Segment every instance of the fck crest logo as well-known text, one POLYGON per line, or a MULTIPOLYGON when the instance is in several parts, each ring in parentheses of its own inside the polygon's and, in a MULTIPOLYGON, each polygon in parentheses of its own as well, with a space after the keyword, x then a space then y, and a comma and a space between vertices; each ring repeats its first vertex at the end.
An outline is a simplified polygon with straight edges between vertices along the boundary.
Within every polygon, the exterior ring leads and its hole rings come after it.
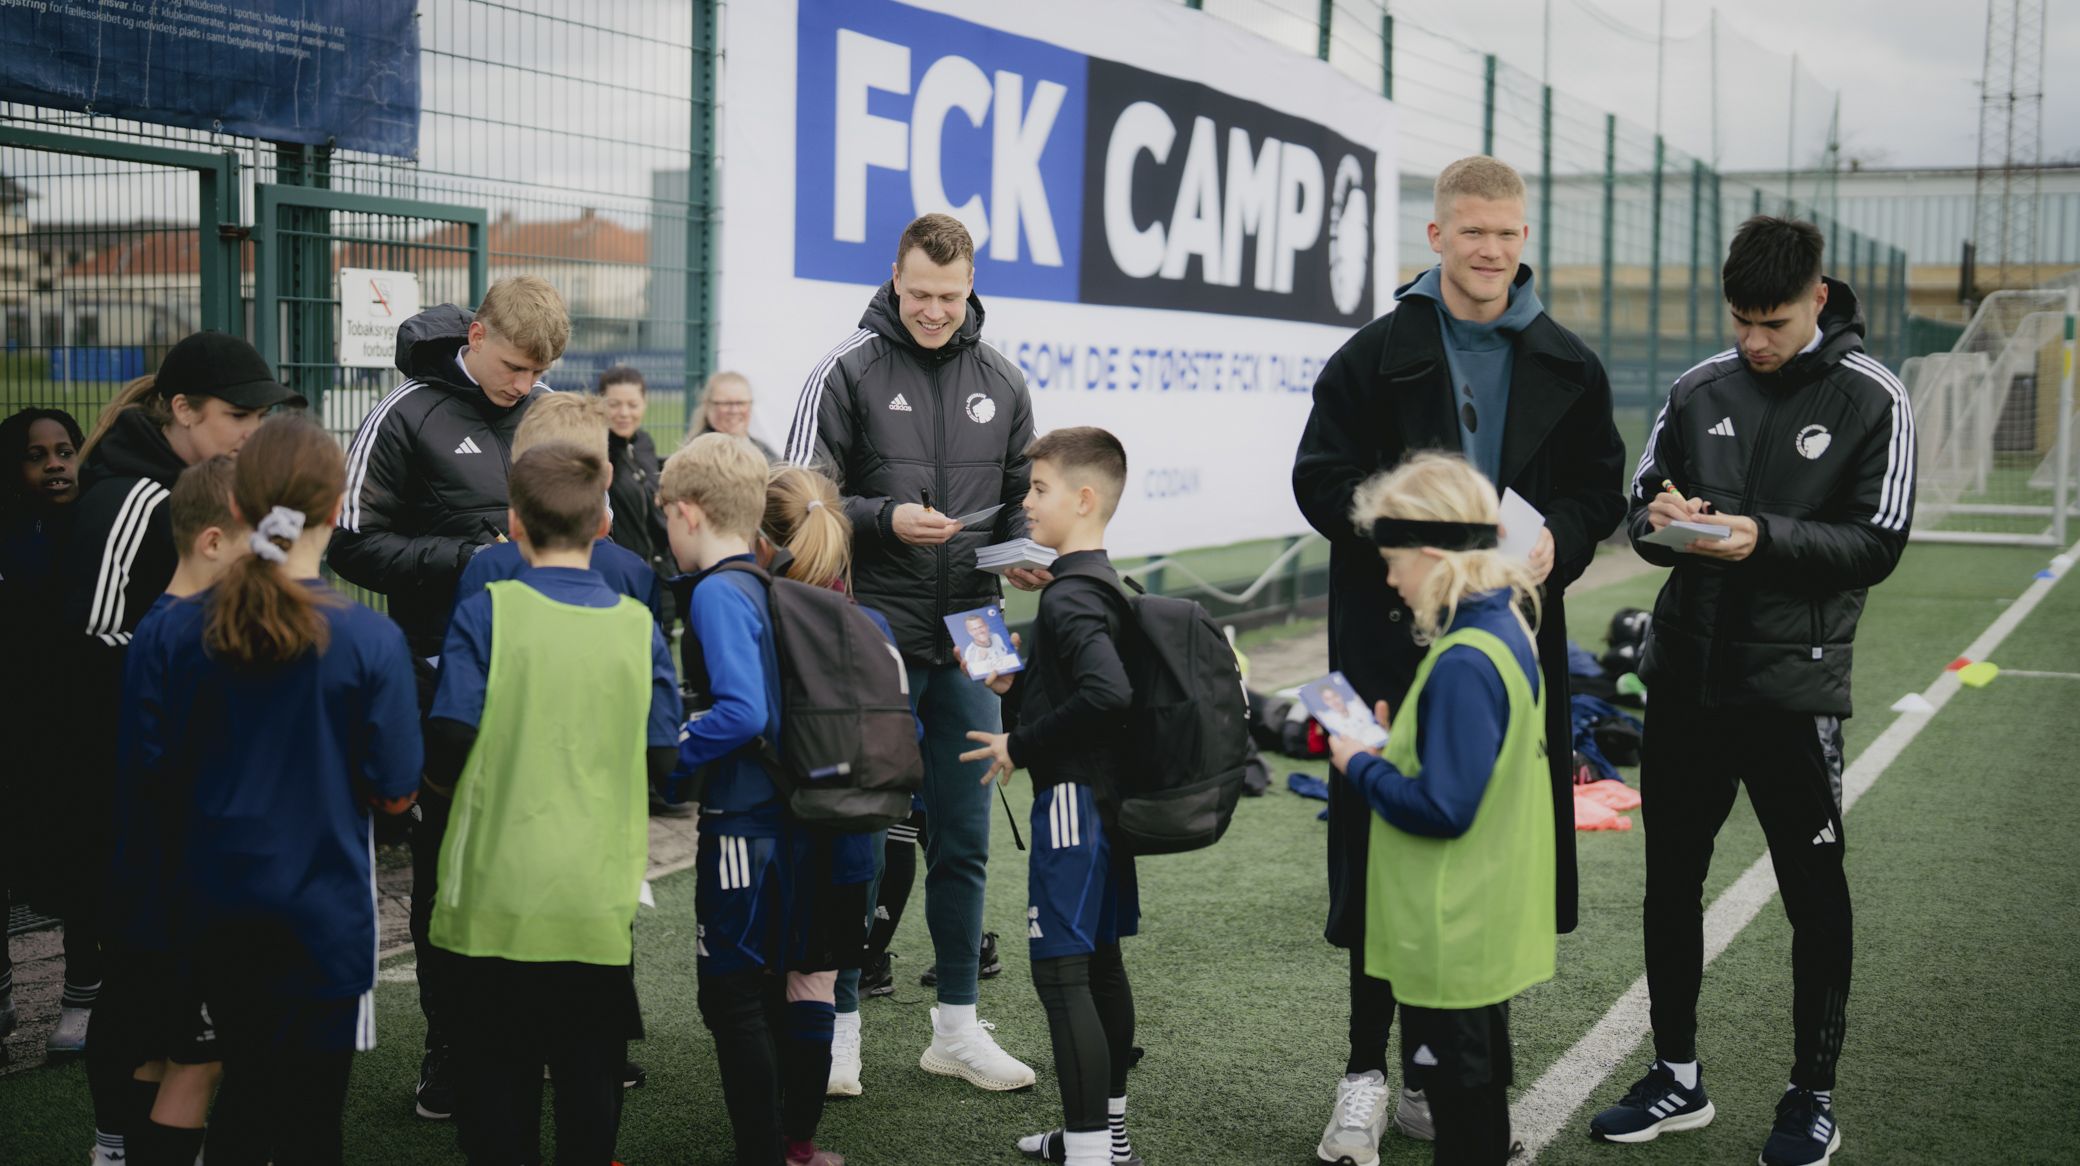
POLYGON ((1824 426, 1817 424, 1810 424, 1801 429, 1795 439, 1795 447, 1798 453, 1809 460, 1816 460, 1824 454, 1831 443, 1831 434, 1824 426))

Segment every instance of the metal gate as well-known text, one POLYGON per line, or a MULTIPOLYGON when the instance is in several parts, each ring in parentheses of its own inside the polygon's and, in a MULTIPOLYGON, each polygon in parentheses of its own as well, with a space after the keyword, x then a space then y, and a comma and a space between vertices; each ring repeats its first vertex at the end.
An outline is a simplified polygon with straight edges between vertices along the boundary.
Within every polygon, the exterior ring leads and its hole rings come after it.
POLYGON ((0 416, 33 406, 65 409, 90 430, 103 405, 131 378, 154 370, 170 344, 200 327, 242 333, 239 158, 233 153, 168 147, 0 125, 0 380, 0 416))

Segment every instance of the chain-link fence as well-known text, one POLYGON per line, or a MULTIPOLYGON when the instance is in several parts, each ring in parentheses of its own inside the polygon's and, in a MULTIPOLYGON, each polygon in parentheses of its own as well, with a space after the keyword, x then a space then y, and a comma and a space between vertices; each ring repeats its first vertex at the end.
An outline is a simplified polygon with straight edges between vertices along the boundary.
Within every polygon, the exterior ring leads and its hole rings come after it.
POLYGON ((667 448, 684 432, 689 379, 697 384, 712 351, 708 236, 712 129, 705 116, 713 96, 712 24, 696 24, 702 4, 623 0, 566 3, 419 0, 422 113, 417 157, 396 159, 15 104, 0 105, 0 306, 5 325, 0 414, 34 404, 71 409, 86 425, 127 378, 154 368, 168 344, 202 326, 248 334, 294 386, 321 405, 328 428, 345 437, 395 373, 339 366, 339 268, 375 267, 417 275, 425 303, 474 303, 484 280, 525 272, 544 276, 563 293, 573 318, 571 346, 547 379, 557 388, 590 387, 606 366, 630 363, 647 374, 652 401, 648 425, 667 448), (203 172, 231 176, 214 200, 197 185, 203 172), (282 187, 317 192, 305 200, 279 194, 282 187))
MULTIPOLYGON (((339 269, 368 267, 415 274, 425 303, 474 302, 485 281, 524 271, 545 276, 563 292, 573 315, 572 345, 547 379, 558 388, 589 387, 609 364, 634 364, 650 382, 649 429, 665 449, 677 444, 714 351, 715 120, 762 113, 716 109, 718 1, 419 0, 421 113, 418 156, 404 160, 12 104, 0 106, 0 304, 5 326, 0 413, 35 404, 70 408, 86 425, 126 378, 154 367, 167 344, 199 326, 249 334, 343 438, 394 378, 388 370, 340 367, 339 269)), ((1726 342, 1717 274, 1727 239, 1741 220, 1758 211, 1814 218, 1830 236, 1829 269, 1858 290, 1876 353, 1895 365, 1909 353, 1903 253, 1809 210, 1824 182, 1767 189, 1725 178, 1712 163, 1809 169, 1831 159, 1833 97, 1802 67, 1711 22, 1640 44, 1639 30, 1611 29, 1608 57, 1630 72, 1656 69, 1678 79, 1654 133, 1643 104, 1601 88, 1593 97, 1559 91, 1497 49, 1502 37, 1456 31, 1451 6, 1352 0, 1205 0, 1207 12, 1327 62, 1398 101, 1402 275, 1431 264, 1425 234, 1433 175, 1453 158, 1485 150, 1515 164, 1530 182, 1531 262, 1548 309, 1600 351, 1611 372, 1625 438, 1642 441, 1652 406, 1673 377, 1726 342), (1721 72, 1741 79, 1743 119, 1720 118, 1721 72)))

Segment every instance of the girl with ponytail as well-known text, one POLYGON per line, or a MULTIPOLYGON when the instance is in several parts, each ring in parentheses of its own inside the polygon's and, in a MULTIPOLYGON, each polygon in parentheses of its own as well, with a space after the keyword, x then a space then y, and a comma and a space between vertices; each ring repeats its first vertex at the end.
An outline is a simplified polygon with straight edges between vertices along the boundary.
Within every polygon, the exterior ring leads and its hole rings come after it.
MULTIPOLYGON (((879 937, 882 953, 868 953, 865 943, 845 946, 851 957, 837 971, 803 978, 835 1011, 827 1084, 829 1095, 850 1096, 863 1092, 860 1082, 861 1035, 859 1006, 862 962, 885 953, 887 936, 876 930, 872 914, 885 851, 904 865, 891 877, 906 901, 914 875, 918 831, 923 819, 922 798, 913 798, 913 819, 894 828, 904 833, 902 842, 888 840, 892 832, 840 835, 833 839, 833 897, 864 926, 860 938, 879 937)), ((849 593, 851 578, 851 527, 835 484, 825 475, 804 467, 779 465, 770 474, 762 531, 767 541, 790 555, 781 573, 796 581, 849 593)), ((894 636, 883 614, 871 608, 861 608, 894 644, 894 636)), ((892 904, 894 919, 899 921, 903 904, 892 904)), ((881 925, 892 936, 894 921, 881 925)))
POLYGON ((1380 702, 1377 720, 1392 727, 1382 753, 1341 735, 1330 738, 1332 763, 1372 810, 1362 954, 1364 975, 1389 982, 1401 1010, 1405 1089, 1426 1094, 1435 1125, 1435 1162, 1503 1162, 1510 1147, 1508 1001, 1554 973, 1556 915, 1554 810, 1545 743, 1544 690, 1526 607, 1537 619, 1538 595, 1527 564, 1499 554, 1499 498, 1490 482, 1459 456, 1424 453, 1358 488, 1352 517, 1361 533, 1379 547, 1389 581, 1413 614, 1418 642, 1429 646, 1396 717, 1380 702))
POLYGON ((213 1023, 228 1087, 239 1089, 242 1104, 220 1117, 209 1138, 250 1148, 255 1161, 339 1161, 342 1112, 352 1052, 373 1047, 376 913, 372 887, 372 808, 394 814, 407 809, 419 785, 422 749, 413 670, 402 634, 390 619, 348 600, 320 579, 320 563, 340 509, 346 467, 338 444, 305 415, 269 419, 246 441, 235 465, 230 496, 236 515, 251 527, 250 554, 238 560, 201 600, 163 608, 163 689, 150 695, 155 715, 144 717, 136 754, 146 785, 188 790, 174 833, 181 856, 172 897, 176 948, 183 956, 195 1000, 213 1023))

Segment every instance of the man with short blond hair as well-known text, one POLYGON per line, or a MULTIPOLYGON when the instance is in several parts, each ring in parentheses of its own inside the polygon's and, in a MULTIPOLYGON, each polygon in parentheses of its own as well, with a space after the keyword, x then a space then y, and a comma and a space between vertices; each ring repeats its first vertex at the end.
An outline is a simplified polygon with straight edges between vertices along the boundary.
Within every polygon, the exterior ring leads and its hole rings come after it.
MULTIPOLYGON (((1369 531, 1355 531, 1351 515, 1356 485, 1419 449, 1460 453, 1498 488, 1513 488, 1545 517, 1529 561, 1544 594, 1537 636, 1556 824, 1556 919, 1561 933, 1574 929, 1576 913, 1564 587, 1579 576, 1624 515, 1622 442, 1613 424, 1609 382, 1595 353, 1545 313, 1520 256, 1529 235, 1522 177, 1501 160, 1478 155, 1454 162, 1438 177, 1429 240, 1441 263, 1398 291, 1396 310, 1358 330, 1321 372, 1293 472, 1296 497, 1309 522, 1332 543, 1328 662, 1343 672, 1369 708, 1381 700, 1398 709, 1424 654, 1409 610, 1386 581, 1369 531)), ((1365 975, 1363 959, 1371 811, 1355 789, 1338 780, 1330 788, 1328 940, 1352 951, 1350 1053, 1332 1117, 1317 1152, 1323 1161, 1371 1162, 1389 1115, 1386 1100, 1387 1040, 1397 1004, 1391 983, 1365 975)), ((1427 1139, 1435 1129, 1470 1120, 1460 1106, 1468 1095, 1511 1080, 1505 1045, 1496 1057, 1484 1033, 1415 1031, 1426 1019, 1403 1013, 1404 1088, 1394 1121, 1406 1134, 1427 1139)))
MULTIPOLYGON (((507 537, 507 473, 516 432, 532 401, 551 391, 540 379, 563 352, 571 331, 564 302, 553 286, 538 276, 521 275, 493 283, 476 313, 451 304, 431 308, 403 322, 398 331, 396 367, 406 378, 367 413, 348 451, 346 492, 327 560, 341 578, 387 597, 388 613, 402 628, 419 671, 422 716, 430 707, 458 583, 473 555, 507 537)), ((452 1115, 454 1090, 449 1064, 450 1020, 454 1013, 452 956, 427 943, 439 851, 450 805, 446 797, 423 791, 413 836, 414 878, 410 918, 421 1003, 429 1024, 415 1111, 422 1117, 443 1121, 452 1115)))
MULTIPOLYGON (((859 601, 884 613, 908 667, 910 697, 925 729, 926 913, 937 962, 933 1038, 920 1063, 928 1071, 961 1077, 985 1089, 1019 1089, 1035 1082, 1032 1070, 1002 1050, 976 1015, 991 804, 982 764, 959 761, 971 730, 999 731, 1002 715, 996 694, 965 675, 943 617, 1000 603, 997 578, 975 567, 979 547, 1027 535, 1022 501, 1028 489, 1033 425, 1028 389, 1019 367, 980 339, 984 307, 974 295, 974 245, 965 227, 950 215, 927 214, 910 223, 899 240, 890 280, 873 294, 857 329, 818 363, 798 400, 786 453, 789 461, 822 469, 839 485, 854 534, 853 583, 859 601)), ((855 974, 840 985, 832 1081, 835 1092, 858 1093, 859 1033, 855 974)), ((1011 582, 1031 591, 1045 584, 1045 572, 1015 571, 1011 582)))

